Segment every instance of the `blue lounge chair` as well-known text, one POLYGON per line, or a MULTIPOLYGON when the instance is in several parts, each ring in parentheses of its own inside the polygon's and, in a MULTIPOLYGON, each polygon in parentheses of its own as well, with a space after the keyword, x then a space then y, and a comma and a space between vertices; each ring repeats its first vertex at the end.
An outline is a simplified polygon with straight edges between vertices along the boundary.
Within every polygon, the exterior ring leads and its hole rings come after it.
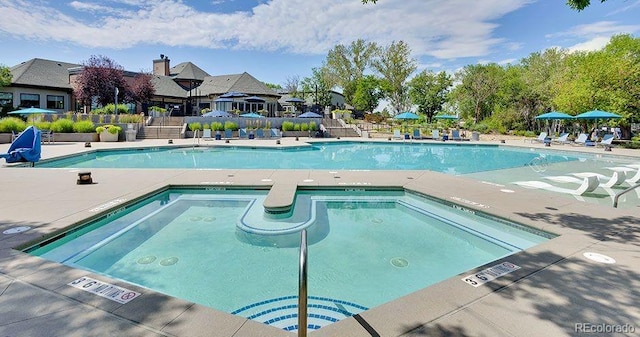
POLYGON ((224 138, 227 139, 231 139, 232 137, 232 130, 230 129, 225 129, 224 132, 224 138))
POLYGON ((240 129, 239 130, 239 137, 240 139, 247 138, 247 132, 246 128, 242 128, 240 129))
POLYGON ((413 132, 413 139, 422 139, 422 135, 421 134, 420 129, 414 129, 413 132))
POLYGON ((271 138, 281 138, 281 135, 280 130, 276 129, 277 128, 273 128, 271 129, 270 130, 270 134, 271 138))
POLYGON ((460 135, 460 131, 456 129, 452 130, 452 140, 461 141, 462 139, 460 135))
POLYGON ((601 146, 605 147, 605 149, 613 147, 612 140, 613 142, 614 136, 613 134, 606 134, 606 136, 605 134, 600 142, 596 142, 596 146, 601 146))
POLYGON ((256 138, 264 138, 265 136, 264 134, 264 130, 262 129, 257 129, 256 132, 256 138))
POLYGON ((0 158, 4 158, 7 163, 24 162, 29 162, 33 163, 39 161, 41 157, 41 131, 33 126, 29 126, 13 141, 7 152, 8 153, 0 154, 0 158))

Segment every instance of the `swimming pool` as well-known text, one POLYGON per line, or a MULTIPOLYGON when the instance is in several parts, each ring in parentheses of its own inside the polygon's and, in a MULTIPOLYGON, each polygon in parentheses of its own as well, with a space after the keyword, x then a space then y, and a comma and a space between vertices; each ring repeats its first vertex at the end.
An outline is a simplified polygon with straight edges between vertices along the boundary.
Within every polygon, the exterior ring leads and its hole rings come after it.
POLYGON ((309 323, 312 330, 410 293, 468 270, 546 241, 554 235, 403 190, 299 190, 292 213, 275 217, 264 215, 262 204, 267 195, 267 190, 215 189, 170 189, 82 225, 51 240, 26 250, 31 254, 140 285, 164 293, 289 330, 295 329, 299 233, 279 230, 272 233, 251 229, 259 225, 267 229, 304 226, 309 230, 309 323))
POLYGON ((434 143, 337 142, 320 142, 301 146, 284 148, 223 146, 209 147, 165 148, 150 148, 127 150, 102 150, 56 160, 39 162, 36 167, 75 168, 184 168, 207 169, 333 169, 356 170, 428 170, 458 175, 526 166, 543 154, 547 163, 571 162, 580 159, 579 155, 554 152, 487 145, 434 143))

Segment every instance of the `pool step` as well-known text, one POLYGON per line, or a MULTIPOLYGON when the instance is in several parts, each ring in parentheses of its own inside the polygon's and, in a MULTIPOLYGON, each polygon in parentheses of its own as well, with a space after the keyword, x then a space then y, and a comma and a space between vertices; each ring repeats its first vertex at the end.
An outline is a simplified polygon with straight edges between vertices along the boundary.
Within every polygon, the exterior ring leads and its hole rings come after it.
POLYGON ((294 203, 297 190, 297 183, 275 183, 271 188, 263 204, 264 210, 266 213, 273 214, 281 214, 289 212, 292 208, 294 203))
MULTIPOLYGON (((232 312, 232 314, 238 315, 276 327, 288 331, 297 331, 298 327, 297 323, 298 319, 298 296, 286 296, 258 302, 248 305, 232 312)), ((323 297, 309 296, 308 301, 308 330, 312 331, 364 311, 369 308, 350 302, 323 297)))

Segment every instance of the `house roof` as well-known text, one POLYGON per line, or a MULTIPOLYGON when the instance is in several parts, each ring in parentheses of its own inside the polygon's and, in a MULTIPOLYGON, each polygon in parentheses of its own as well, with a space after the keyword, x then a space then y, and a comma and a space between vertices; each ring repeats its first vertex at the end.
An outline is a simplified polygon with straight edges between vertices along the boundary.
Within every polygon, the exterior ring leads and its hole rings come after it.
POLYGON ((72 86, 69 82, 69 69, 80 67, 82 65, 35 58, 19 64, 9 69, 13 75, 12 84, 31 86, 57 88, 71 90, 72 86))
POLYGON ((166 76, 152 75, 152 83, 155 89, 155 95, 158 96, 172 97, 181 98, 187 98, 188 91, 184 90, 181 86, 174 81, 172 77, 166 76))
POLYGON ((190 62, 183 62, 171 68, 170 71, 171 76, 175 79, 182 80, 194 80, 203 81, 206 77, 210 76, 209 74, 194 64, 190 62))
POLYGON ((237 91, 249 95, 261 96, 280 97, 275 91, 268 87, 262 82, 258 80, 246 72, 239 74, 212 76, 205 77, 204 81, 199 87, 200 92, 212 95, 220 95, 232 91, 237 91))

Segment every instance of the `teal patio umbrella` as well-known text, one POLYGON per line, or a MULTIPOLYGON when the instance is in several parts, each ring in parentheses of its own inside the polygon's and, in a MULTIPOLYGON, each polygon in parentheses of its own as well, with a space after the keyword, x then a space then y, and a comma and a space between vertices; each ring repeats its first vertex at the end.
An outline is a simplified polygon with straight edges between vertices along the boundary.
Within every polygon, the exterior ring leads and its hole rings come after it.
POLYGON ((444 114, 442 115, 437 115, 432 118, 436 119, 451 120, 457 120, 460 118, 454 115, 448 115, 444 114))
MULTIPOLYGON (((9 112, 6 114, 10 114, 21 115, 27 117, 31 115, 52 114, 58 113, 57 111, 38 108, 32 107, 28 108, 26 108, 9 112)), ((32 123, 35 123, 35 119, 31 117, 32 123)))
POLYGON ((577 119, 615 119, 622 118, 622 116, 610 112, 599 110, 596 109, 591 111, 585 112, 574 117, 577 119))
POLYGON ((552 111, 540 115, 535 117, 534 119, 541 120, 558 120, 573 119, 576 117, 560 112, 556 111, 552 111))
POLYGON ((405 120, 414 120, 419 119, 419 116, 417 114, 410 112, 407 111, 394 116, 394 119, 405 120))

